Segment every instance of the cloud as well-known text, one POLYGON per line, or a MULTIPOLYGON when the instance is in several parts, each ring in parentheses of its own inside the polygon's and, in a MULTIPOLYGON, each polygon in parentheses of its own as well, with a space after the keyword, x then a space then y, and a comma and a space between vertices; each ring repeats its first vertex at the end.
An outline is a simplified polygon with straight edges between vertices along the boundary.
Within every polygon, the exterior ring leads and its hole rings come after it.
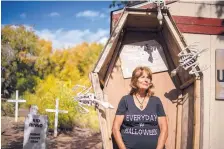
MULTIPOLYGON (((84 42, 92 43, 93 42, 99 43, 105 45, 109 37, 109 29, 104 29, 100 28, 95 31, 92 31, 88 29, 82 30, 66 30, 62 29, 52 30, 49 29, 37 30, 31 25, 25 24, 22 25, 29 31, 32 31, 41 38, 52 42, 53 50, 61 50, 66 48, 73 47, 84 42)), ((18 26, 14 25, 10 26, 13 28, 18 28, 18 26)), ((2 24, 2 26, 8 25, 6 24, 2 24)))
POLYGON ((105 44, 109 36, 109 29, 101 29, 99 28, 98 30, 94 32, 89 30, 90 29, 82 30, 70 30, 66 31, 62 29, 57 29, 59 30, 54 31, 47 29, 42 30, 38 31, 36 29, 35 33, 41 38, 52 41, 52 45, 54 50, 58 49, 69 48, 67 47, 72 47, 83 42, 95 42, 103 44, 105 44))
POLYGON ((82 17, 88 18, 91 19, 104 18, 107 16, 105 14, 98 11, 84 10, 86 11, 78 12, 76 15, 77 18, 82 17))
POLYGON ((48 16, 52 17, 56 17, 60 16, 60 14, 56 12, 51 12, 48 16))
MULTIPOLYGON (((34 31, 34 30, 33 26, 26 24, 20 24, 24 26, 27 31, 34 31)), ((6 24, 2 24, 1 27, 9 26, 14 29, 20 28, 18 27, 21 25, 16 25, 6 24)))
POLYGON ((26 13, 22 13, 21 15, 20 13, 20 17, 23 19, 25 19, 27 17, 26 13))

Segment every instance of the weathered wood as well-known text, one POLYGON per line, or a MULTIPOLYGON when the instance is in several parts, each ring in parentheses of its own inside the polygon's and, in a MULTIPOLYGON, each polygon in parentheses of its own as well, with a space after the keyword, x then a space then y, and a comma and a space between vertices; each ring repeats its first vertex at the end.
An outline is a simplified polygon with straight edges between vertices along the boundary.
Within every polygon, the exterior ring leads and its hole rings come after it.
POLYGON ((196 78, 191 78, 191 79, 183 83, 180 87, 181 91, 182 90, 188 87, 192 84, 194 83, 195 79, 196 78))
POLYGON ((152 32, 156 32, 156 33, 160 30, 156 29, 145 28, 133 27, 130 27, 126 28, 126 31, 142 31, 151 33, 152 32))
POLYGON ((183 107, 182 110, 182 120, 181 137, 181 149, 192 149, 193 147, 193 139, 194 117, 194 85, 192 85, 190 86, 184 90, 183 91, 183 96, 185 96, 184 100, 182 102, 183 107))
MULTIPOLYGON (((174 63, 176 67, 179 65, 179 59, 178 54, 183 50, 185 46, 185 42, 183 40, 182 35, 180 38, 178 31, 173 25, 171 21, 168 16, 164 16, 165 20, 165 24, 166 24, 163 28, 162 32, 165 39, 171 56, 174 63)), ((188 71, 183 69, 184 68, 180 68, 180 69, 177 74, 179 77, 181 81, 181 83, 183 83, 191 79, 193 77, 189 75, 188 71)))
POLYGON ((195 79, 194 86, 194 128, 193 137, 194 135, 193 142, 193 149, 200 149, 200 138, 201 126, 200 128, 201 124, 201 106, 200 87, 201 83, 200 85, 200 81, 198 78, 196 81, 195 79))
MULTIPOLYGON (((109 142, 108 141, 109 145, 109 148, 107 149, 113 149, 112 138, 112 127, 110 121, 111 114, 110 113, 110 109, 104 109, 106 110, 105 113, 106 111, 106 116, 107 128, 108 132, 109 142)), ((108 101, 108 97, 107 94, 104 94, 104 98, 107 102, 108 101)))
MULTIPOLYGON (((107 116, 108 116, 108 110, 107 110, 101 106, 100 106, 98 111, 98 115, 100 123, 101 128, 101 132, 103 144, 103 148, 106 149, 112 149, 112 143, 110 143, 110 140, 108 128, 109 127, 108 124, 109 124, 107 116)), ((98 79, 98 74, 96 73, 90 73, 91 77, 91 78, 93 89, 95 93, 96 98, 102 101, 106 101, 105 100, 103 96, 103 92, 100 86, 99 77, 98 79)))
POLYGON ((106 73, 104 78, 105 82, 105 86, 107 84, 109 79, 114 66, 117 59, 119 55, 122 41, 123 41, 124 33, 121 33, 120 37, 119 38, 118 43, 113 54, 112 58, 106 73))
POLYGON ((112 47, 115 48, 116 42, 113 41, 117 40, 124 25, 126 21, 128 14, 129 13, 125 12, 120 19, 119 22, 115 28, 107 43, 103 52, 99 60, 96 65, 95 69, 92 71, 97 73, 98 72, 99 72, 102 67, 105 63, 105 60, 108 59, 108 55, 111 50, 115 50, 110 47, 114 46, 112 47))
MULTIPOLYGON (((158 41, 159 39, 159 43, 162 45, 165 55, 168 65, 169 70, 169 74, 171 75, 171 71, 176 68, 176 67, 173 60, 171 56, 170 50, 168 49, 168 45, 166 44, 164 36, 163 37, 162 32, 160 32, 159 35, 160 35, 158 41)), ((179 77, 178 75, 176 76, 171 78, 174 83, 177 89, 181 84, 181 82, 179 77)))
POLYGON ((175 29, 170 19, 167 15, 164 15, 164 19, 166 24, 167 24, 168 28, 173 36, 175 41, 177 41, 175 42, 179 44, 177 44, 181 51, 182 50, 183 50, 185 46, 184 46, 183 42, 180 37, 179 33, 177 32, 176 27, 175 29))
POLYGON ((182 104, 183 99, 181 94, 178 98, 177 103, 177 114, 176 127, 177 131, 176 129, 176 136, 175 145, 175 149, 181 149, 181 141, 182 135, 181 137, 182 127, 182 107, 183 109, 181 102, 182 104))

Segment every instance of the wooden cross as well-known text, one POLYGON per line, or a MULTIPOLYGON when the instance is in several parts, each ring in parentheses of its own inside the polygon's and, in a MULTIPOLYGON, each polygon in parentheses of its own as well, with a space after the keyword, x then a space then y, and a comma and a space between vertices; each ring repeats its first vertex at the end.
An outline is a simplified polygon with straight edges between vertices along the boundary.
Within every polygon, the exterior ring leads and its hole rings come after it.
POLYGON ((54 137, 58 136, 57 135, 58 120, 58 114, 61 113, 68 113, 68 111, 64 110, 59 110, 59 99, 56 99, 56 104, 55 109, 46 109, 46 112, 55 112, 55 117, 54 132, 54 137))
POLYGON ((19 102, 25 102, 27 101, 23 99, 21 100, 17 99, 19 98, 18 91, 17 89, 16 92, 16 99, 14 100, 7 100, 7 102, 15 102, 15 122, 17 122, 18 118, 18 106, 19 102))

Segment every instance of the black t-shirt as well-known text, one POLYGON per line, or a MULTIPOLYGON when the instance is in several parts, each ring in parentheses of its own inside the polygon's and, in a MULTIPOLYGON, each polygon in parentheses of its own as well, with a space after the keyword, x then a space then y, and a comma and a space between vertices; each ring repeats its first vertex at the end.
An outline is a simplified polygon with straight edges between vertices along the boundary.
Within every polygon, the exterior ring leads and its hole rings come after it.
POLYGON ((119 103, 116 113, 116 115, 124 115, 124 119, 120 129, 122 138, 125 145, 127 149, 156 149, 159 135, 160 131, 158 123, 158 117, 163 116, 165 116, 165 114, 163 106, 159 98, 155 96, 151 96, 144 110, 141 111, 134 103, 134 99, 132 95, 127 95, 123 96, 119 103))

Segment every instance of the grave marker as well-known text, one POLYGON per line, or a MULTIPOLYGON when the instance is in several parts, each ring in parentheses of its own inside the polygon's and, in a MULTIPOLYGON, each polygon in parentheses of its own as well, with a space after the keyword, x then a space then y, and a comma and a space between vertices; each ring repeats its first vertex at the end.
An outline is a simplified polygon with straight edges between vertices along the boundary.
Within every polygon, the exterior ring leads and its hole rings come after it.
POLYGON ((30 115, 29 113, 25 120, 24 135, 23 145, 23 149, 45 149, 46 147, 46 135, 48 127, 48 117, 45 115, 37 115, 32 111, 30 111, 30 115))
POLYGON ((64 110, 59 110, 59 99, 56 99, 56 104, 55 109, 46 109, 46 112, 55 112, 55 117, 54 132, 54 137, 58 136, 57 135, 58 120, 58 114, 61 113, 68 113, 68 111, 64 110))
POLYGON ((27 101, 23 99, 21 100, 17 99, 19 98, 18 91, 17 89, 16 92, 16 99, 14 100, 7 100, 7 102, 15 102, 15 122, 17 122, 18 118, 18 103, 21 102, 25 102, 27 101))

